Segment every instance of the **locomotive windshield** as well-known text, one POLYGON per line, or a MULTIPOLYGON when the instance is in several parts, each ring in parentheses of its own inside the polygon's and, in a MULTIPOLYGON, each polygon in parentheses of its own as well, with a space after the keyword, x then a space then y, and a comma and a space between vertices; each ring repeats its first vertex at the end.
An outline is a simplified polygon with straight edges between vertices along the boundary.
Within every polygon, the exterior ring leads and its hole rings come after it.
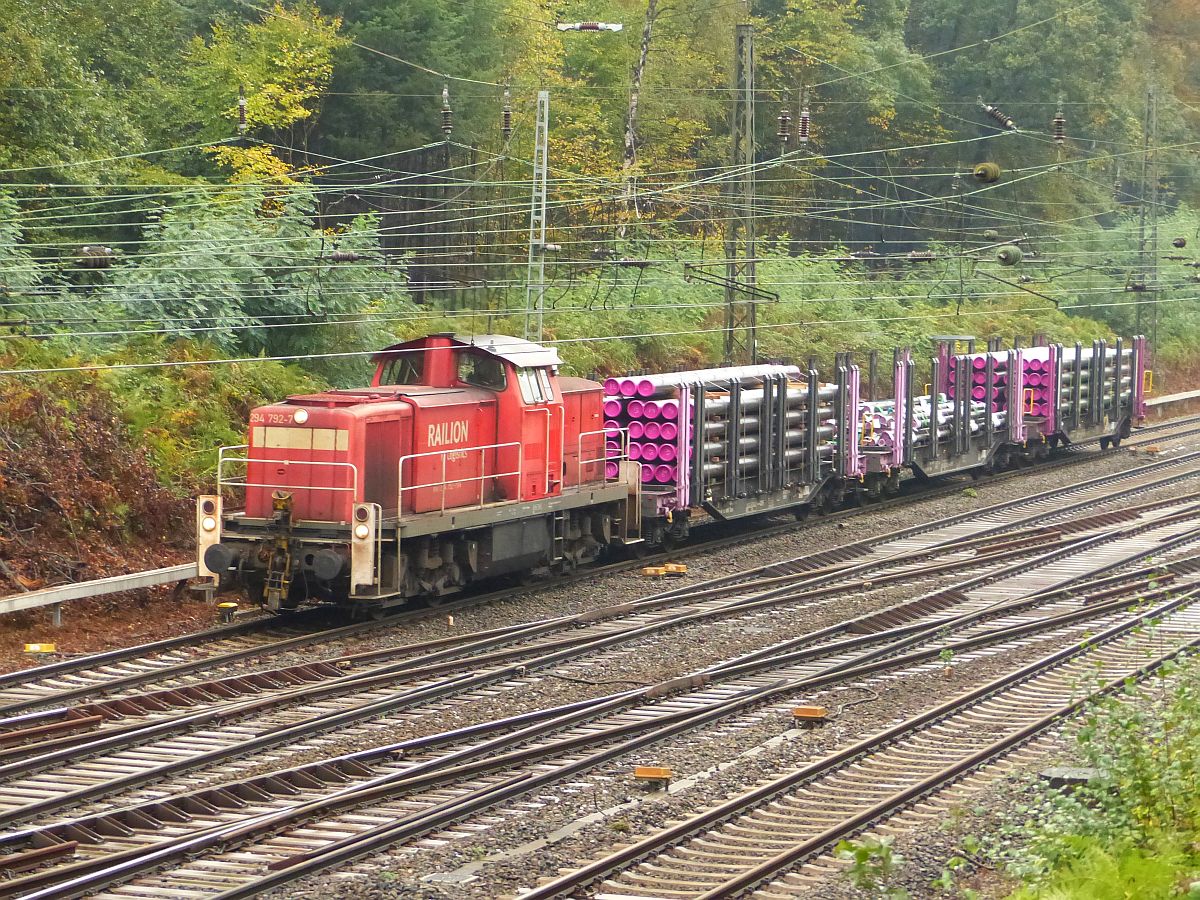
POLYGON ((380 383, 384 385, 409 385, 422 383, 424 355, 423 353, 404 353, 387 362, 384 367, 380 383))

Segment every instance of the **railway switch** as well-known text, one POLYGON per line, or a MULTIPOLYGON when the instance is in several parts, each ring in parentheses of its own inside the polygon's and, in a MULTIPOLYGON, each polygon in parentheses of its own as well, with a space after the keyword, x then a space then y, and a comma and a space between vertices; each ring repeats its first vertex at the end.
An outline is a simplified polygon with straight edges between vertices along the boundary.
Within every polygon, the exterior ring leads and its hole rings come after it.
POLYGON ((237 602, 227 601, 217 604, 218 613, 222 624, 228 624, 232 623, 237 612, 239 605, 237 602))

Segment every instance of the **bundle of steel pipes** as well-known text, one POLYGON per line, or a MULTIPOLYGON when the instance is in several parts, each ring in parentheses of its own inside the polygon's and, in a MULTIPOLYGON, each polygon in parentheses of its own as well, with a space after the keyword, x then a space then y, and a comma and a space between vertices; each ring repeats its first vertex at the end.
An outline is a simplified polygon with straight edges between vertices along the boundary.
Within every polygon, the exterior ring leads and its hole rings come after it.
MULTIPOLYGON (((783 375, 789 385, 787 409, 789 446, 800 452, 803 439, 801 402, 808 395, 795 366, 763 365, 688 371, 655 375, 606 378, 604 411, 609 455, 620 455, 622 434, 628 438, 628 459, 642 463, 641 476, 644 485, 670 487, 680 484, 681 467, 692 465, 694 448, 692 422, 684 418, 689 389, 698 384, 704 391, 704 432, 701 441, 705 472, 716 472, 727 458, 731 435, 737 439, 739 451, 756 443, 764 392, 762 388, 763 378, 783 375), (742 388, 739 399, 741 415, 736 423, 729 422, 729 387, 735 383, 742 388)), ((738 458, 740 471, 757 463, 753 454, 738 458)), ((616 470, 616 460, 609 460, 609 470, 616 470)))
MULTIPOLYGON (((1105 347, 1103 369, 1097 366, 1096 371, 1104 386, 1101 409, 1111 411, 1114 396, 1113 383, 1117 376, 1118 362, 1121 368, 1119 394, 1122 402, 1129 400, 1133 386, 1133 348, 1123 346, 1119 359, 1116 347, 1105 347)), ((1073 402, 1075 383, 1075 353, 1073 348, 1066 348, 1062 364, 1062 378, 1058 392, 1060 405, 1065 406, 1073 402)), ((1093 386, 1093 348, 1085 347, 1080 350, 1079 398, 1082 404, 1090 399, 1093 386)))
POLYGON ((960 358, 971 370, 971 399, 984 403, 990 412, 998 412, 1007 409, 1008 361, 1007 354, 1001 353, 990 354, 993 361, 992 368, 992 395, 988 398, 987 379, 987 365, 989 354, 981 353, 963 357, 951 356, 948 361, 947 368, 946 396, 953 401, 956 395, 957 375, 960 358))
MULTIPOLYGON (((936 427, 938 438, 948 437, 950 433, 948 426, 953 416, 953 402, 944 394, 938 394, 936 400, 936 409, 928 396, 922 395, 913 399, 912 432, 912 446, 917 447, 926 445, 930 442, 932 429, 936 427)), ((895 401, 891 400, 865 401, 860 404, 860 416, 863 423, 862 442, 864 446, 886 448, 893 446, 893 434, 895 423, 895 401)), ((1007 421, 1007 413, 1003 411, 988 412, 987 404, 981 400, 973 400, 970 404, 970 428, 972 434, 980 433, 990 416, 992 430, 1003 428, 1007 421)))

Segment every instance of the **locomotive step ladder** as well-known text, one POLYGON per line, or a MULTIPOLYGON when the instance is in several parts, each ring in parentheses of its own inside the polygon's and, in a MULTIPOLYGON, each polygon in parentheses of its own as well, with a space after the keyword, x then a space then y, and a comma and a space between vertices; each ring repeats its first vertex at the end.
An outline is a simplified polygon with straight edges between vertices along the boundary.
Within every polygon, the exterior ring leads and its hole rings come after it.
POLYGON ((565 555, 566 535, 566 530, 568 522, 567 512, 560 510, 552 513, 552 541, 550 557, 551 562, 557 562, 563 559, 565 555))

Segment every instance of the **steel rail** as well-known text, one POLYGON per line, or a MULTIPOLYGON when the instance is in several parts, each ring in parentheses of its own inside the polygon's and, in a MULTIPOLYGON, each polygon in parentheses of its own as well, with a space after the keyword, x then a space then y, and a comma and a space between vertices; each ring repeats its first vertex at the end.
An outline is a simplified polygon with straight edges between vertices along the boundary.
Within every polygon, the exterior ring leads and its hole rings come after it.
MULTIPOLYGON (((641 628, 617 632, 582 642, 563 641, 566 646, 531 660, 511 664, 499 670, 452 675, 439 683, 418 687, 336 713, 281 726, 229 747, 221 747, 61 794, 0 813, 0 824, 7 824, 162 777, 330 729, 453 694, 623 642, 633 636, 695 619, 795 601, 777 591, 778 597, 735 601, 720 609, 692 613, 641 628)), ((121 734, 102 735, 88 744, 71 743, 33 758, 0 766, 0 774, 24 774, 33 769, 78 758, 80 754, 103 751, 213 720, 225 720, 280 703, 281 697, 266 697, 228 708, 217 708, 143 726, 121 734)), ((347 677, 319 686, 290 691, 290 700, 302 696, 309 699, 349 688, 361 688, 394 680, 394 673, 347 677)), ((1102 535, 1054 549, 1030 562, 1019 563, 970 581, 978 585, 1114 538, 1113 534, 1102 535)), ((459 667, 458 663, 445 663, 429 667, 406 670, 410 677, 436 673, 441 674, 459 667)), ((1161 526, 1163 519, 1137 524, 1134 530, 1161 526)), ((503 659, 518 651, 497 651, 503 659)))
MULTIPOLYGON (((363 855, 393 843, 430 833, 503 801, 604 763, 638 748, 681 732, 696 725, 681 723, 669 727, 670 734, 656 732, 620 746, 604 750, 554 771, 545 773, 498 790, 494 787, 459 800, 457 805, 450 805, 341 840, 320 851, 277 862, 266 876, 217 894, 213 900, 240 900, 312 873, 363 855)), ((1186 601, 1174 600, 1116 628, 1122 633, 1135 625, 1186 601)), ((1084 646, 1103 644, 1107 633, 1083 642, 1084 646)), ((778 694, 784 687, 772 686, 762 690, 778 694)), ((728 894, 712 894, 712 900, 728 894)), ((729 714, 724 709, 716 718, 729 714)))
MULTIPOLYGON (((466 727, 445 733, 416 738, 302 766, 194 792, 195 797, 282 777, 288 774, 346 762, 355 763, 435 746, 585 710, 591 715, 608 708, 606 704, 656 699, 678 691, 707 685, 717 679, 767 671, 776 667, 832 655, 880 641, 905 638, 917 632, 946 636, 949 629, 960 628, 990 618, 1067 598, 1085 596, 1090 604, 1122 597, 1145 581, 1159 586, 1141 594, 1147 602, 1171 590, 1177 576, 1200 573, 1200 558, 1190 561, 1146 568, 1042 592, 1002 604, 990 606, 959 616, 893 627, 885 631, 865 634, 788 655, 765 654, 763 659, 749 660, 743 657, 722 666, 645 688, 636 689, 466 727)), ((70 827, 89 827, 89 822, 100 822, 113 814, 134 814, 143 807, 137 806, 114 812, 105 812, 70 820, 70 827)), ((0 836, 0 847, 23 840, 36 833, 45 834, 63 826, 50 825, 0 836)), ((856 656, 852 664, 863 665, 875 655, 856 656)), ((164 798, 145 805, 147 811, 168 801, 164 798)), ((892 643, 887 649, 893 652, 911 644, 892 643)), ((960 650, 978 643, 955 645, 960 650)), ((1102 607, 1090 607, 1090 615, 1102 607)), ((561 727, 562 722, 554 722, 552 727, 561 727)), ((535 732, 525 732, 526 739, 535 732)))
MULTIPOLYGON (((530 779, 523 776, 477 790, 458 803, 448 802, 430 810, 423 810, 380 831, 380 839, 389 842, 427 832, 474 811, 609 760, 637 748, 715 720, 784 691, 825 683, 843 678, 855 678, 901 664, 913 664, 935 657, 944 647, 933 647, 898 659, 862 664, 861 657, 805 680, 780 683, 750 691, 710 707, 679 712, 645 725, 620 727, 612 732, 635 731, 650 725, 658 726, 654 732, 530 779)), ((405 772, 376 779, 370 786, 347 789, 332 797, 269 817, 271 829, 281 825, 284 820, 304 819, 316 812, 357 804, 397 791, 435 784, 451 777, 469 779, 504 765, 526 763, 543 757, 550 752, 566 752, 595 741, 611 740, 613 732, 561 741, 549 749, 535 748, 494 756, 490 753, 529 739, 535 731, 542 734, 550 725, 499 738, 480 747, 464 751, 405 772), (487 758, 475 764, 446 769, 445 762, 483 754, 487 758)), ((1057 628, 1065 623, 1092 619, 1127 608, 1128 600, 1120 598, 1036 622, 1010 626, 944 646, 962 650, 1036 631, 1057 628)), ((200 847, 189 839, 181 849, 176 842, 147 854, 132 853, 118 867, 122 874, 109 873, 109 883, 129 875, 129 865, 141 870, 151 859, 156 866, 173 847, 195 853, 200 847)), ((264 821, 246 823, 231 831, 228 827, 195 835, 196 840, 219 835, 221 847, 264 831, 264 821)), ((64 872, 19 880, 13 887, 34 887, 50 878, 62 879, 64 872)), ((110 857, 102 861, 93 860, 70 867, 72 873, 94 869, 101 862, 113 863, 110 857)), ((636 691, 606 699, 608 708, 628 700, 636 691)), ((928 626, 931 633, 944 631, 945 622, 928 626)), ((571 710, 570 722, 579 720, 578 708, 571 710)), ((101 882, 91 881, 89 890, 104 886, 101 882)), ((1027 600, 1009 606, 1029 605, 1027 600)), ((876 634, 858 640, 878 639, 876 634)), ((759 664, 766 670, 772 663, 759 664)))
MULTIPOLYGON (((827 595, 846 589, 846 585, 836 584, 797 595, 776 589, 771 596, 735 599, 718 607, 675 615, 643 626, 599 635, 572 636, 531 648, 518 647, 498 650, 466 660, 475 668, 484 663, 518 660, 503 668, 453 675, 463 664, 456 660, 420 666, 421 658, 381 667, 382 671, 343 676, 320 685, 297 688, 280 695, 259 698, 232 706, 216 706, 206 712, 190 713, 153 723, 51 740, 43 747, 33 746, 30 752, 44 751, 32 757, 0 765, 0 776, 27 774, 30 770, 78 758, 84 754, 106 751, 212 721, 227 721, 287 701, 310 700, 337 693, 390 683, 399 674, 414 678, 433 675, 449 675, 442 683, 409 689, 385 700, 273 729, 236 745, 216 749, 146 769, 0 813, 0 825, 170 774, 275 744, 285 737, 299 736, 442 697, 613 646, 636 637, 693 622, 827 595), (527 659, 529 651, 552 651, 527 659)), ((1113 532, 1064 544, 1034 558, 992 571, 963 583, 961 589, 986 583, 1115 538, 1113 532)), ((1008 554, 993 554, 960 561, 953 568, 1000 562, 1007 556, 1026 556, 1029 551, 1021 547, 1008 554)), ((853 627, 855 620, 797 639, 807 643, 853 627)), ((930 569, 901 572, 902 578, 923 577, 930 569)), ((1135 530, 1162 525, 1161 518, 1133 526, 1135 530)), ((21 755, 18 748, 5 756, 21 755)), ((880 584, 890 579, 875 577, 880 584)))
MULTIPOLYGON (((286 650, 303 643, 334 639, 393 625, 431 612, 423 609, 401 611, 390 616, 382 623, 364 622, 221 654, 217 656, 119 677, 97 685, 85 685, 47 697, 9 703, 0 706, 0 716, 11 715, 50 703, 62 703, 101 691, 115 690, 286 650)), ((293 622, 300 616, 313 617, 330 612, 326 607, 292 613, 288 619, 263 618, 153 642, 55 662, 31 668, 0 674, 0 689, 92 667, 107 666, 126 660, 181 648, 203 641, 215 641, 270 627, 281 622, 293 622)), ((848 508, 828 514, 823 521, 834 521, 956 492, 957 486, 950 485, 915 491, 864 507, 848 508)), ((762 538, 793 531, 796 525, 764 526, 747 535, 743 527, 737 536, 721 538, 656 555, 663 558, 692 556, 725 546, 744 543, 748 536, 762 538)), ((438 614, 494 601, 525 592, 528 588, 507 588, 438 605, 433 611, 438 614)), ((645 563, 641 560, 587 569, 570 578, 581 579, 629 569, 645 563)), ((1069 467, 1094 457, 1072 456, 1038 467, 1039 473, 1069 467)), ((986 483, 995 483, 1023 476, 1023 469, 986 476, 986 483)), ((880 541, 896 537, 903 532, 848 544, 846 549, 872 546, 880 541)), ((1138 433, 1176 427, 1190 420, 1178 420, 1139 429, 1138 433)), ((936 521, 928 526, 941 526, 976 513, 971 513, 936 521)), ((1007 505, 999 504, 980 511, 987 512, 1007 505)))
MULTIPOLYGON (((322 781, 339 772, 362 774, 361 763, 545 721, 545 725, 527 729, 480 747, 461 751, 422 766, 423 771, 445 770, 448 763, 490 754, 520 740, 527 740, 634 703, 656 699, 678 691, 707 685, 718 678, 759 671, 802 660, 804 653, 747 667, 740 660, 727 671, 687 676, 645 689, 633 690, 490 722, 325 760, 217 786, 49 825, 11 833, 0 838, 0 846, 24 843, 36 837, 41 841, 59 839, 83 832, 108 833, 122 821, 161 814, 164 805, 188 805, 190 796, 200 803, 210 802, 219 807, 228 805, 228 799, 244 791, 267 790, 294 776, 312 772, 322 781)), ((1150 602, 1172 589, 1161 585, 1173 582, 1176 574, 1154 567, 1053 590, 950 619, 891 628, 887 632, 860 636, 808 650, 807 658, 816 658, 884 640, 903 637, 918 630, 946 637, 950 628, 961 628, 987 618, 1003 615, 1035 605, 1044 605, 1072 595, 1085 595, 1090 604, 1106 601, 1111 605, 1088 607, 1087 617, 1097 616, 1126 602, 1111 606, 1113 599, 1125 596, 1147 578, 1161 587, 1142 593, 1143 602, 1150 602)), ((1026 632, 1001 629, 953 646, 963 649, 1026 632)), ((1190 574, 1200 570, 1200 559, 1193 565, 1180 565, 1179 569, 1190 574)), ((870 656, 860 655, 844 665, 862 665, 870 656)), ((906 662, 928 658, 927 654, 905 657, 906 662)), ((403 774, 410 780, 419 770, 412 768, 403 774)), ((36 877, 22 880, 22 885, 41 881, 36 877)), ((664 723, 661 717, 643 727, 664 723)), ((1043 623, 1033 623, 1032 628, 1048 627, 1043 623)), ((541 756, 552 752, 544 747, 541 756)))
MULTIPOLYGON (((1191 604, 1198 592, 1192 591, 1047 656, 864 739, 797 770, 522 894, 522 900, 549 900, 569 894, 696 835, 905 736, 911 735, 976 703, 1112 641, 1144 623, 1191 604)), ((1099 694, 1123 687, 1127 674, 1022 729, 1007 740, 990 745, 974 757, 936 773, 917 785, 893 796, 889 802, 854 816, 791 850, 699 896, 706 898, 731 897, 763 881, 800 859, 857 830, 913 798, 941 786, 954 777, 1051 726, 1099 694)), ((1172 657, 1200 644, 1200 638, 1195 638, 1137 669, 1133 677, 1148 673, 1172 657)), ((223 900, 235 895, 221 894, 223 900)))

